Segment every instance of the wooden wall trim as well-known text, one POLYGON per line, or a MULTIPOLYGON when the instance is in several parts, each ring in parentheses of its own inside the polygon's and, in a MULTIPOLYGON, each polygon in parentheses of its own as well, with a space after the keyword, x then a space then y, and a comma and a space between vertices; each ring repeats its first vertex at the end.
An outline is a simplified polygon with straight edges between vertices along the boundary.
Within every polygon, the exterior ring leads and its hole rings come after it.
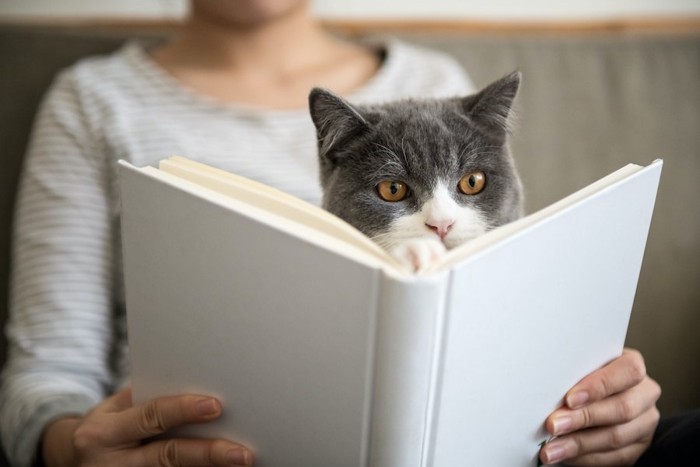
MULTIPOLYGON (((627 33, 668 34, 700 34, 700 16, 696 17, 642 18, 609 19, 578 21, 501 21, 479 20, 323 20, 322 24, 334 30, 351 35, 381 32, 396 33, 457 34, 494 34, 501 35, 516 34, 520 35, 557 34, 623 34, 627 33)), ((64 29, 75 28, 110 30, 146 30, 161 31, 176 30, 181 22, 174 20, 148 20, 129 18, 85 18, 71 19, 41 18, 0 18, 0 26, 38 27, 64 29)))
POLYGON ((374 31, 382 31, 402 33, 414 32, 460 34, 560 34, 583 33, 691 33, 700 34, 700 17, 692 18, 637 19, 602 20, 580 21, 502 21, 452 20, 432 21, 428 20, 384 21, 326 21, 329 26, 344 32, 353 33, 364 33, 374 31))

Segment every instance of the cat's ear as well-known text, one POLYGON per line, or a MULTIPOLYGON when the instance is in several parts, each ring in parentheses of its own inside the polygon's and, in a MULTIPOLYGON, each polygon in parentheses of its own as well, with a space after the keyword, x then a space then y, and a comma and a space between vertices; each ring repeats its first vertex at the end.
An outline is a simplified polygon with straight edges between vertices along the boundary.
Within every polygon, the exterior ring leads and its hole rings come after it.
POLYGON ((368 128, 368 123, 357 109, 340 97, 327 90, 319 88, 313 88, 309 96, 309 106, 310 114, 317 131, 319 153, 322 158, 328 154, 331 149, 349 137, 354 136, 368 128))
POLYGON ((509 130, 513 103, 518 91, 521 80, 521 73, 516 71, 492 83, 476 94, 467 97, 462 100, 462 104, 463 108, 472 121, 483 128, 492 131, 503 134, 509 130))

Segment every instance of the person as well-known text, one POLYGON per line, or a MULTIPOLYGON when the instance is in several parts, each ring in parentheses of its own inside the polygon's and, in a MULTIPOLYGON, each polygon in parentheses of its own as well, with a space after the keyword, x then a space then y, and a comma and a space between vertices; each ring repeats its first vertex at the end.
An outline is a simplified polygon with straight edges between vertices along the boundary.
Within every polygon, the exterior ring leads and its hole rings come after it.
MULTIPOLYGON (((254 453, 234 440, 162 439, 153 436, 187 424, 206 423, 219 417, 224 409, 217 399, 199 394, 167 396, 134 406, 126 379, 127 375, 119 237, 119 195, 116 180, 116 161, 121 158, 142 167, 174 152, 253 178, 317 204, 321 196, 316 178, 316 136, 306 110, 308 90, 320 84, 356 102, 416 96, 448 96, 475 91, 465 72, 448 57, 394 40, 371 44, 349 42, 330 35, 311 19, 308 0, 192 0, 190 14, 177 38, 150 50, 131 42, 110 57, 86 59, 58 76, 39 110, 26 161, 17 206, 10 323, 7 330, 11 354, 3 375, 0 413, 3 444, 12 462, 19 467, 42 461, 47 467, 75 465, 252 465, 254 453)), ((558 437, 543 448, 541 457, 548 464, 564 460, 575 465, 632 465, 649 446, 658 420, 659 385, 646 374, 642 355, 627 349, 621 357, 584 378, 565 395, 565 406, 550 414, 546 427, 558 437)))

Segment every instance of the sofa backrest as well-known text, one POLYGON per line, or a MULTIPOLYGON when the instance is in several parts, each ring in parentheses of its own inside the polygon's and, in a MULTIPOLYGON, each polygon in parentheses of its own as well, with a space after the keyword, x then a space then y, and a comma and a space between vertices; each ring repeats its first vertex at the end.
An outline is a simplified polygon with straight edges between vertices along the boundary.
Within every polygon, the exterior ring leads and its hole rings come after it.
MULTIPOLYGON (((517 68, 522 71, 524 79, 517 105, 520 122, 511 143, 526 187, 528 211, 540 208, 630 162, 646 164, 659 157, 666 161, 628 337, 628 345, 643 350, 650 374, 660 381, 665 392, 659 406, 666 412, 700 405, 700 340, 696 336, 700 320, 700 158, 700 35, 629 35, 619 34, 553 35, 513 35, 413 33, 402 32, 400 38, 448 52, 463 64, 479 87, 517 68)), ((0 320, 4 321, 6 310, 12 209, 16 184, 32 121, 39 100, 56 72, 82 57, 114 50, 129 36, 155 41, 167 34, 162 31, 116 31, 82 28, 57 29, 1 26, 0 31, 0 171, 0 320)), ((0 363, 4 356, 4 340, 0 344, 0 363)))

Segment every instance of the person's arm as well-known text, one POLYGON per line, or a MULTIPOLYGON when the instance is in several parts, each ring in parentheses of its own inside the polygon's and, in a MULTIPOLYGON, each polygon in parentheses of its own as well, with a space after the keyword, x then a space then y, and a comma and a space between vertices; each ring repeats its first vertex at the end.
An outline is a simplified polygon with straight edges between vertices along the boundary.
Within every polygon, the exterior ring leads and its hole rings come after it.
POLYGON ((625 349, 623 355, 602 368, 588 375, 567 392, 565 399, 565 406, 552 413, 546 421, 547 430, 558 437, 543 447, 540 457, 543 462, 550 464, 562 462, 568 465, 593 466, 610 466, 633 465, 650 446, 660 416, 656 404, 661 392, 659 385, 647 375, 643 359, 638 351, 625 349))
POLYGON ((700 465, 700 451, 697 446, 700 439, 700 409, 696 409, 661 418, 650 446, 634 466, 639 467, 678 466, 695 466, 700 465))
POLYGON ((108 362, 113 340, 113 233, 105 162, 100 160, 99 144, 91 136, 89 123, 72 73, 64 73, 55 82, 39 110, 24 165, 16 207, 8 336, 9 358, 4 371, 0 401, 0 419, 4 447, 13 465, 28 466, 34 458, 39 437, 46 422, 62 415, 80 415, 104 397, 113 380, 108 362))
POLYGON ((175 426, 215 419, 222 408, 214 402, 213 413, 197 415, 196 408, 201 396, 183 396, 161 399, 132 409, 128 390, 103 401, 115 384, 109 361, 116 346, 121 340, 115 329, 114 309, 118 292, 118 265, 116 193, 112 192, 114 178, 107 151, 109 143, 99 129, 101 110, 85 83, 78 83, 76 71, 61 75, 52 87, 38 114, 24 167, 16 212, 10 318, 8 329, 9 359, 3 373, 0 394, 0 425, 4 447, 12 466, 25 467, 44 461, 48 465, 133 465, 155 459, 178 460, 174 465, 206 458, 210 464, 235 465, 252 458, 235 443, 219 440, 198 441, 182 440, 146 442, 146 438, 175 426))

